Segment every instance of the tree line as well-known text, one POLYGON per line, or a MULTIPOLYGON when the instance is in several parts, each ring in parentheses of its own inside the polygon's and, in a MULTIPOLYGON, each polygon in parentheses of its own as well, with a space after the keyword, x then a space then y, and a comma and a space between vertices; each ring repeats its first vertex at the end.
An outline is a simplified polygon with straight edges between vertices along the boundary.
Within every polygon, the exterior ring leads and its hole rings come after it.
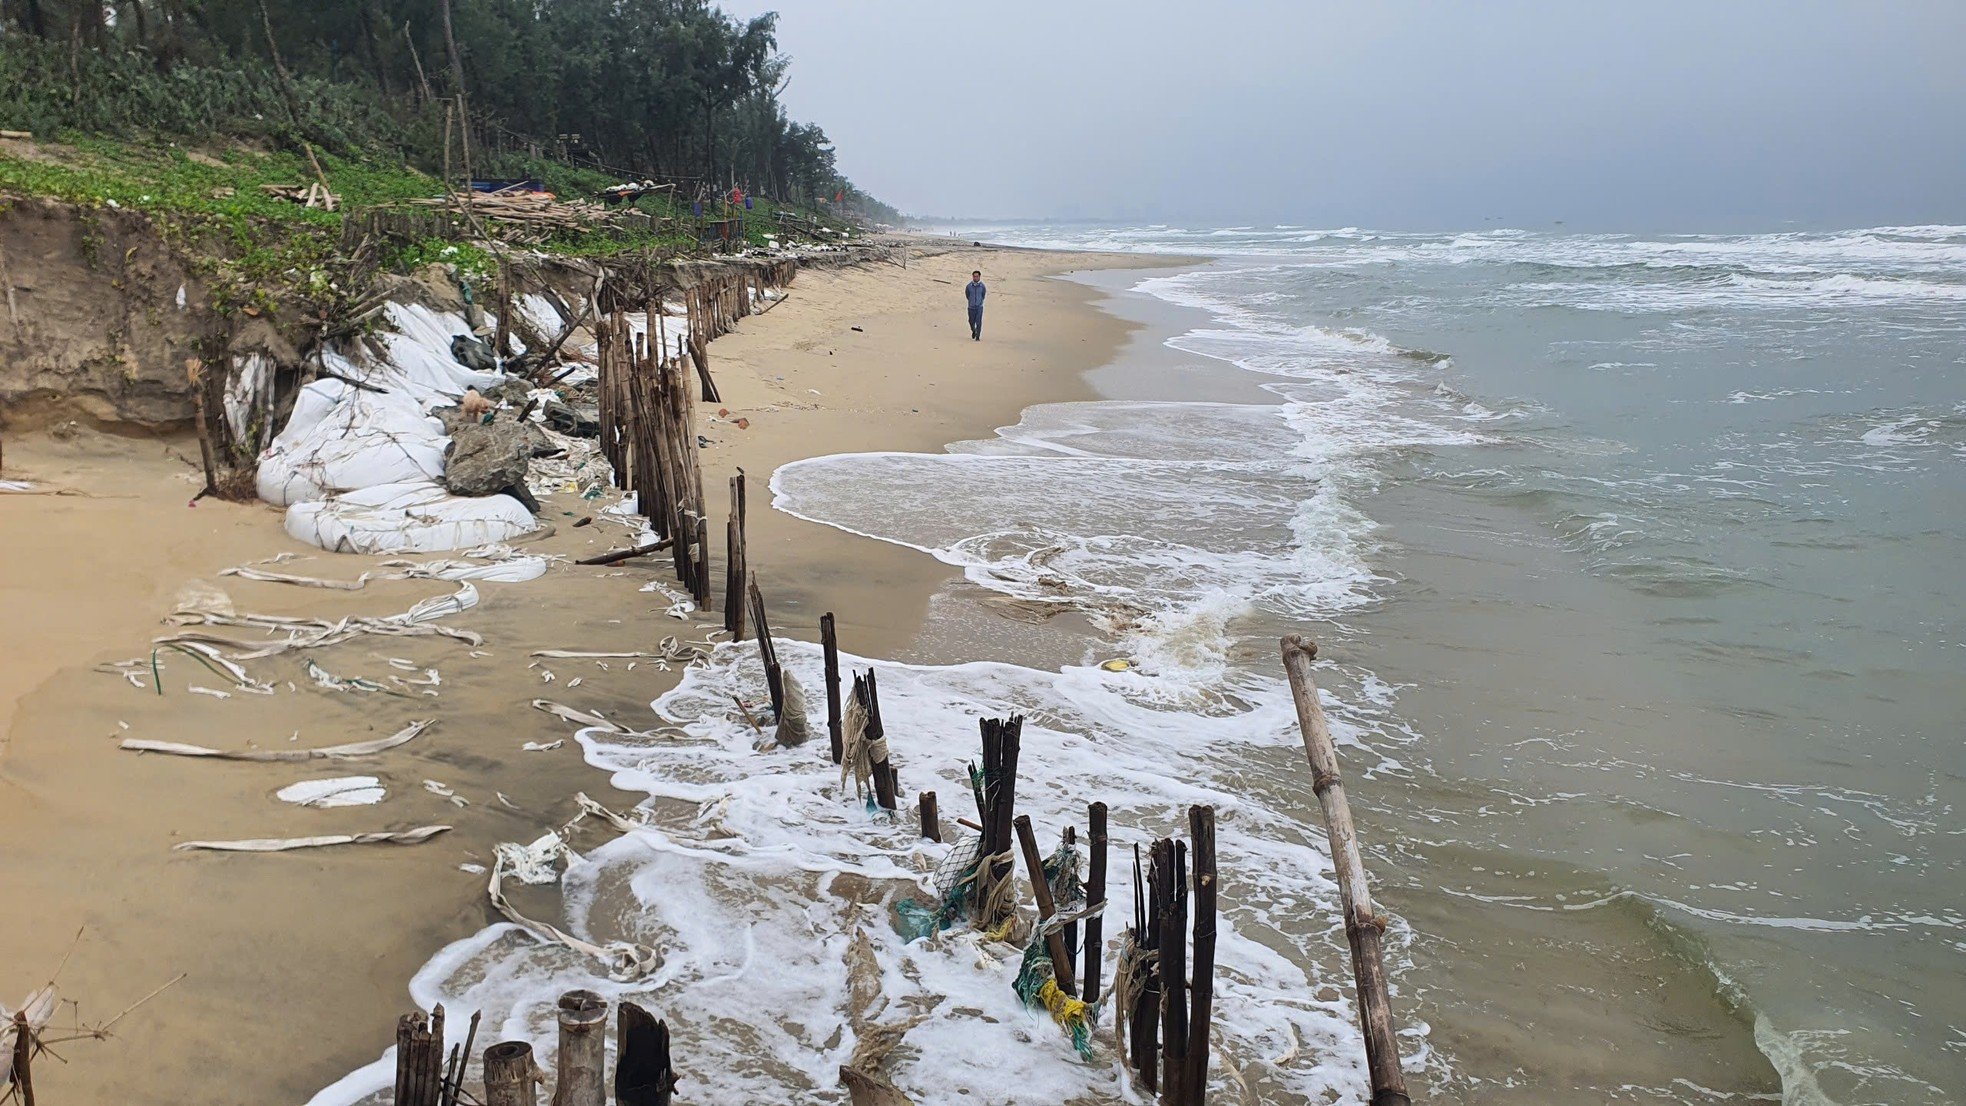
POLYGON ((195 111, 263 121, 282 82, 288 94, 284 110, 305 138, 327 145, 395 145, 426 164, 444 140, 433 137, 463 88, 471 137, 489 166, 527 155, 683 182, 706 194, 735 186, 807 203, 840 195, 867 202, 836 169, 834 149, 821 127, 792 120, 781 102, 791 62, 778 50, 775 13, 742 21, 703 0, 15 0, 0 7, 0 55, 14 54, 0 74, 17 86, 0 90, 0 112, 76 129, 100 129, 105 112, 137 115, 126 126, 169 130, 195 111), (56 85, 74 88, 64 105, 56 85), (38 80, 50 94, 34 97, 38 80))

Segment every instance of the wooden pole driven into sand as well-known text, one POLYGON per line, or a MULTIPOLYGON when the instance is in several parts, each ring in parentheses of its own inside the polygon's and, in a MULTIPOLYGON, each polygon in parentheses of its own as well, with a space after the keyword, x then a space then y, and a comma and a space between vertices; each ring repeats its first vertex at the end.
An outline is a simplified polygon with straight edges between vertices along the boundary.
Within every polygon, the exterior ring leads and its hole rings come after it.
POLYGON ((1193 886, 1193 927, 1191 1001, 1188 1023, 1189 1031, 1182 1084, 1193 1104, 1203 1103, 1206 1094, 1212 1014, 1218 889, 1215 848, 1215 809, 1209 806, 1190 806, 1190 837, 1192 845, 1193 886))
POLYGON ((1317 647, 1294 633, 1281 639, 1281 650, 1313 779, 1313 786, 1326 820, 1329 847, 1341 892, 1345 928, 1352 956, 1374 1106, 1406 1106, 1410 1101, 1401 1069, 1382 948, 1385 919, 1374 910, 1331 734, 1310 671, 1317 647))
POLYGON ((821 616, 820 624, 827 698, 828 725, 833 764, 839 765, 843 758, 843 706, 835 618, 831 611, 821 616))
MULTIPOLYGON (((862 696, 862 703, 867 719, 865 737, 870 747, 878 751, 885 734, 880 712, 876 674, 871 668, 863 678, 856 681, 856 689, 862 696)), ((898 779, 888 754, 884 752, 870 760, 877 802, 882 809, 892 812, 898 809, 898 779)))
POLYGON ((730 505, 726 538, 727 560, 725 599, 726 628, 734 641, 742 641, 746 632, 746 605, 744 591, 748 574, 745 551, 746 509, 745 474, 741 468, 729 479, 730 505))
POLYGON ((606 1095, 605 1064, 605 1031, 607 1004, 601 996, 592 991, 576 989, 564 993, 558 1001, 557 1016, 559 1033, 555 1091, 551 1106, 605 1106, 606 1095))
POLYGON ((442 1087, 444 1013, 441 1004, 434 1007, 427 1021, 421 1011, 402 1015, 398 1021, 394 1101, 402 1106, 437 1106, 442 1087))
POLYGON ((24 1010, 14 1015, 15 1036, 12 1054, 10 1058, 13 1082, 18 1091, 22 1106, 35 1106, 35 1094, 31 1069, 35 1039, 35 1034, 24 1010))
POLYGON ((919 794, 920 832, 922 837, 938 843, 942 842, 942 835, 936 793, 932 791, 925 791, 919 794))
POLYGON ((1105 903, 1108 859, 1108 807, 1102 802, 1095 802, 1089 805, 1088 843, 1090 854, 1090 867, 1087 885, 1087 908, 1090 913, 1085 928, 1083 986, 1082 999, 1090 1005, 1099 1001, 1103 961, 1103 915, 1097 910, 1105 903))
POLYGON ((754 573, 747 584, 752 620, 754 624, 761 660, 767 681, 774 718, 782 716, 784 701, 784 688, 782 670, 778 661, 766 612, 764 600, 754 573))
POLYGON ((1005 885, 1013 879, 1014 863, 1010 854, 1012 846, 1016 776, 1021 744, 1022 715, 1001 719, 979 719, 982 743, 982 842, 979 865, 978 926, 986 931, 996 930, 1009 917, 1015 902, 1005 885))
MULTIPOLYGON (((1045 874, 1029 815, 1018 815, 1014 820, 1014 826, 1040 916, 1040 925, 1047 923, 1056 915, 1056 906, 1045 874)), ((1075 973, 1061 929, 1052 929, 1045 938, 1058 987, 1068 995, 1076 995, 1075 973)))
POLYGON ((483 1057, 483 1075, 487 1106, 536 1106, 538 1081, 535 1076, 535 1066, 530 1043, 522 1041, 507 1041, 488 1046, 483 1057))
POLYGON ((1187 995, 1187 927, 1188 901, 1186 849, 1182 842, 1162 838, 1154 847, 1158 916, 1161 1035, 1161 1075, 1160 1090, 1162 1106, 1184 1106, 1189 1102, 1188 1089, 1184 1081, 1190 1028, 1187 995))
POLYGON ((659 1021, 637 1004, 624 1001, 619 1005, 617 1039, 618 1057, 614 1081, 615 1106, 669 1106, 678 1077, 671 1064, 670 1035, 666 1022, 659 1021))

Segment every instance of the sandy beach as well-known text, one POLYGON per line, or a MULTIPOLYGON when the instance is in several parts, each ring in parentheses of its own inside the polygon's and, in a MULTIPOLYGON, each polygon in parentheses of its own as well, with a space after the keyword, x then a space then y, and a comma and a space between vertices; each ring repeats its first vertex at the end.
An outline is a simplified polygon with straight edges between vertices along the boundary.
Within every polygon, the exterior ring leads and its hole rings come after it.
MULTIPOLYGON (((435 696, 365 694, 314 687, 294 654, 256 662, 275 695, 219 697, 188 692, 202 677, 183 657, 164 657, 163 695, 93 666, 140 656, 187 588, 222 590, 239 611, 324 618, 395 613, 457 585, 431 580, 375 580, 360 590, 317 589, 219 576, 221 569, 291 552, 281 570, 352 581, 376 559, 325 554, 287 539, 272 506, 189 501, 199 482, 185 442, 82 434, 9 439, 7 474, 62 493, 0 497, 0 621, 0 856, 1 993, 15 998, 61 967, 61 993, 82 1003, 56 1024, 98 1023, 179 974, 185 978, 117 1024, 111 1041, 74 1044, 42 1084, 63 1101, 298 1102, 388 1045, 409 975, 439 947, 496 919, 469 864, 488 864, 494 842, 527 841, 572 816, 576 791, 619 806, 633 803, 583 763, 569 724, 528 706, 542 696, 622 720, 647 718, 647 703, 677 678, 649 662, 529 659, 532 650, 646 651, 667 635, 699 641, 722 620, 670 618, 667 560, 596 569, 557 563, 541 580, 479 585, 483 603, 445 623, 484 636, 480 649, 449 638, 359 639, 308 656, 335 675, 381 680, 404 664, 441 673, 435 696), (133 754, 116 747, 127 736, 236 749, 310 748, 381 737, 426 717, 437 724, 409 746, 347 762, 241 763, 133 754), (423 846, 347 846, 273 856, 170 851, 177 841, 358 832, 436 824, 454 828, 423 846), (276 801, 273 791, 302 779, 374 774, 388 791, 381 805, 312 810, 276 801)), ((697 412, 712 503, 738 467, 751 481, 750 551, 779 635, 812 639, 821 612, 835 610, 844 649, 903 658, 949 568, 922 554, 767 510, 769 474, 792 459, 850 450, 930 450, 1013 421, 1026 404, 1085 397, 1081 374, 1111 357, 1131 325, 1096 309, 1093 289, 1048 277, 1075 269, 1149 264, 1127 257, 960 248, 896 264, 801 272, 788 300, 710 347, 723 404, 697 412), (985 342, 968 341, 959 286, 980 267, 993 288, 985 342)), ((546 500, 542 516, 557 532, 524 548, 572 560, 623 544, 619 524, 572 525, 601 504, 562 494, 546 500)), ((522 908, 553 916, 551 888, 514 895, 522 908)))

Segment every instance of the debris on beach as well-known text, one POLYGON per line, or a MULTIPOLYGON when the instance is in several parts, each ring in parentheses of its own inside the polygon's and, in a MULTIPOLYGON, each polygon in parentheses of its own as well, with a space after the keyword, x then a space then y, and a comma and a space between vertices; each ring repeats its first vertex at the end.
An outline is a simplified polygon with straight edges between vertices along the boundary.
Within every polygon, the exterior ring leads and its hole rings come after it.
POLYGON ((124 739, 118 747, 130 751, 245 761, 303 761, 313 759, 345 759, 375 755, 408 743, 436 723, 433 718, 412 723, 391 736, 374 740, 310 749, 274 750, 221 750, 183 743, 132 738, 124 739))
POLYGON ((282 801, 303 806, 323 808, 358 805, 371 805, 381 802, 387 793, 376 776, 346 776, 301 781, 282 788, 274 794, 282 801))
POLYGON ((182 842, 173 846, 176 851, 204 850, 238 852, 275 852, 354 844, 385 844, 408 845, 419 844, 451 829, 449 825, 430 825, 404 831, 388 831, 276 839, 257 839, 208 841, 202 840, 182 842))

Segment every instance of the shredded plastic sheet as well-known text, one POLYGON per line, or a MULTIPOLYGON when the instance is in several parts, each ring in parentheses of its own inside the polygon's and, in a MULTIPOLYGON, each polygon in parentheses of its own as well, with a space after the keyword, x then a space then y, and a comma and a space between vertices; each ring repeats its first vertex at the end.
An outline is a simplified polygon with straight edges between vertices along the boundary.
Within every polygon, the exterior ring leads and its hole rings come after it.
POLYGON ((222 569, 219 574, 251 580, 336 590, 361 590, 372 580, 435 579, 452 581, 479 580, 516 583, 536 579, 547 571, 548 558, 541 555, 519 554, 504 544, 492 544, 466 551, 467 560, 443 559, 419 562, 401 559, 385 561, 379 566, 388 572, 364 572, 353 580, 323 578, 256 568, 259 562, 222 569))
POLYGON ((282 801, 302 806, 321 808, 360 805, 371 805, 381 802, 387 793, 376 776, 346 776, 299 781, 278 790, 274 795, 282 801))
POLYGON ((352 844, 387 844, 412 845, 421 843, 452 828, 447 825, 429 825, 410 830, 329 835, 280 839, 255 839, 182 842, 173 846, 173 851, 203 850, 241 852, 274 852, 352 844))
POLYGON ((343 759, 374 755, 407 743, 435 724, 435 719, 425 719, 413 723, 389 737, 362 742, 310 749, 253 750, 229 751, 182 743, 139 739, 124 739, 118 747, 127 750, 185 756, 250 761, 303 761, 313 759, 343 759))
MULTIPOLYGON (((437 619, 473 608, 480 600, 475 585, 463 581, 455 594, 424 599, 399 615, 375 617, 349 617, 335 621, 233 612, 228 606, 182 605, 168 620, 179 625, 243 626, 288 634, 285 640, 266 642, 244 642, 196 631, 183 632, 154 639, 154 644, 195 643, 227 650, 232 661, 254 660, 294 650, 331 646, 364 634, 392 636, 446 636, 475 646, 484 644, 481 634, 433 624, 437 619)), ((132 662, 121 662, 108 668, 118 670, 132 662)))
POLYGON ((535 528, 536 520, 521 504, 507 496, 461 497, 452 495, 441 485, 448 437, 430 410, 455 403, 468 388, 487 389, 507 378, 466 369, 450 355, 450 338, 470 331, 463 317, 414 305, 390 304, 386 315, 394 330, 381 338, 388 355, 377 365, 360 365, 334 352, 322 355, 324 376, 302 388, 287 425, 259 458, 258 492, 265 501, 289 507, 285 528, 294 538, 337 552, 439 551, 513 539, 535 528))
MULTIPOLYGON (((12 1060, 18 1031, 14 1019, 16 1014, 23 1014, 32 1034, 39 1034, 50 1022, 58 1006, 57 995, 54 985, 50 983, 28 994, 17 1009, 10 1010, 0 1002, 0 1057, 7 1061, 0 1065, 0 1088, 12 1086, 13 1078, 12 1060)), ((8 1098, 12 1093, 0 1094, 0 1099, 8 1098)))
POLYGON ((580 793, 575 796, 582 811, 560 829, 546 833, 527 846, 503 842, 494 847, 494 864, 488 880, 488 897, 496 909, 510 921, 544 943, 557 944, 591 956, 607 965, 609 978, 622 983, 644 978, 662 966, 662 953, 643 945, 619 941, 598 945, 521 914, 503 894, 502 883, 507 874, 533 885, 556 882, 555 861, 573 856, 565 841, 578 824, 590 816, 599 818, 625 834, 641 825, 580 793))

